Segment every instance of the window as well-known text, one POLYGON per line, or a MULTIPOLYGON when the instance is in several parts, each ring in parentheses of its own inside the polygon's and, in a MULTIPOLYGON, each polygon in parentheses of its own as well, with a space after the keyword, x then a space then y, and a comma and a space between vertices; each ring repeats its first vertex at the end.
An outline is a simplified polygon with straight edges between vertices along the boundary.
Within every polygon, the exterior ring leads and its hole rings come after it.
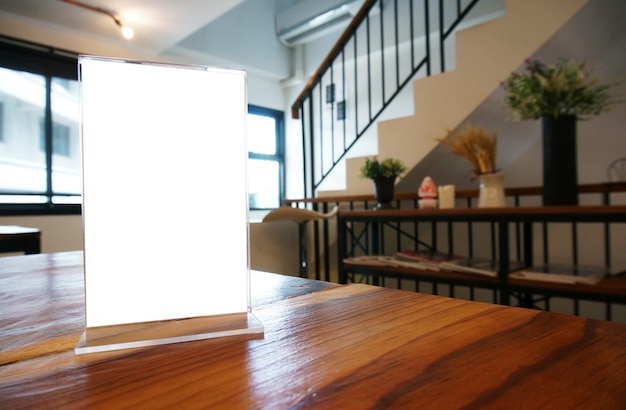
MULTIPOLYGON (((66 157, 70 157, 70 137, 71 127, 56 122, 53 123, 52 138, 52 153, 66 157)), ((40 151, 45 152, 46 150, 46 137, 44 119, 40 118, 39 141, 39 147, 40 151)))
MULTIPOLYGON (((64 51, 0 36, 0 214, 29 214, 80 213, 82 182, 79 125, 79 87, 77 72, 77 55, 64 51)), ((280 207, 284 194, 284 112, 250 105, 248 109, 248 183, 250 208, 259 210, 280 207)))
POLYGON ((250 209, 272 209, 280 206, 284 195, 284 125, 283 112, 250 105, 248 109, 248 181, 249 203, 250 209))
POLYGON ((0 209, 4 213, 28 214, 45 213, 80 213, 80 196, 82 188, 81 161, 79 134, 79 87, 77 79, 77 55, 66 52, 2 37, 0 43, 0 209))

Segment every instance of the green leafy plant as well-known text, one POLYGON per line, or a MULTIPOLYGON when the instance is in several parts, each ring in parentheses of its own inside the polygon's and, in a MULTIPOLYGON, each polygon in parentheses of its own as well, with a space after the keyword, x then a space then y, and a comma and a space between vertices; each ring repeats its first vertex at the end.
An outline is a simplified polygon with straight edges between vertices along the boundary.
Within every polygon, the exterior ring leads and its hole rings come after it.
POLYGON ((598 79, 590 79, 590 73, 585 70, 586 61, 577 63, 566 59, 560 59, 554 64, 545 65, 536 59, 527 59, 524 72, 513 72, 501 85, 506 93, 503 103, 513 111, 516 118, 521 119, 537 119, 545 116, 558 117, 564 115, 573 115, 580 119, 597 115, 610 110, 616 102, 610 92, 611 85, 598 84, 598 79))
POLYGON ((446 137, 435 139, 438 141, 447 144, 451 153, 463 157, 471 164, 473 174, 477 175, 497 172, 496 165, 497 137, 496 133, 490 134, 480 127, 476 128, 468 123, 463 129, 456 133, 450 130, 446 130, 447 133, 446 137))
POLYGON ((401 160, 393 158, 386 158, 380 161, 375 157, 371 158, 366 158, 365 162, 360 169, 360 176, 366 178, 376 178, 380 177, 395 178, 402 175, 406 171, 406 167, 401 160))

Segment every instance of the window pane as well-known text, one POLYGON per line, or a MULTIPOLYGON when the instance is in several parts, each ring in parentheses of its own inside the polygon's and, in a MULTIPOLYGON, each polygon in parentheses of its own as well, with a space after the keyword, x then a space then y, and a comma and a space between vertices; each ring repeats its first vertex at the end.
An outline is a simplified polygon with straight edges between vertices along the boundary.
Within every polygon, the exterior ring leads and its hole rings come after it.
POLYGON ((53 124, 52 147, 53 156, 52 161, 52 188, 54 193, 66 193, 81 194, 81 160, 79 136, 79 95, 78 82, 72 80, 53 78, 52 83, 51 104, 53 124))
POLYGON ((255 209, 260 209, 275 208, 279 206, 279 169, 278 162, 264 160, 248 159, 248 184, 250 208, 255 209))
POLYGON ((258 153, 272 155, 276 154, 276 119, 262 115, 248 114, 248 151, 258 153))
MULTIPOLYGON (((40 122, 45 115, 45 78, 42 76, 4 68, 0 68, 0 105, 2 114, 0 118, 0 134, 2 138, 0 142, 0 192, 46 192, 46 172, 45 153, 39 149, 40 122)), ((7 202, 15 202, 9 197, 7 202)), ((23 199, 15 197, 17 201, 23 199)))

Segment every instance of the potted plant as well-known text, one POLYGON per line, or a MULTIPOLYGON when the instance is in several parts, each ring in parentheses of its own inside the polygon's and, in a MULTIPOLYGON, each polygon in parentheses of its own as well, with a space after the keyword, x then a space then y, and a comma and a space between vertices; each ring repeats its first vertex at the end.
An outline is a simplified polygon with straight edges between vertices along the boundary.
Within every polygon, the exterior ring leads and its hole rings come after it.
POLYGON ((471 172, 474 177, 478 177, 480 183, 478 207, 492 207, 505 206, 505 199, 501 172, 496 168, 497 133, 489 134, 481 127, 475 128, 471 124, 467 124, 464 128, 457 132, 447 130, 446 137, 436 139, 438 141, 447 144, 451 153, 463 157, 471 164, 472 168, 471 172))
POLYGON ((396 179, 402 175, 406 171, 406 167, 401 160, 393 158, 386 158, 380 161, 375 157, 371 158, 367 158, 360 169, 360 177, 371 179, 374 185, 376 200, 377 198, 377 205, 375 209, 388 209, 393 208, 391 204, 394 194, 394 188, 396 179))
POLYGON ((559 59, 555 64, 545 64, 535 59, 528 59, 523 72, 514 72, 501 84, 505 92, 504 104, 512 110, 515 117, 524 120, 542 119, 543 149, 543 205, 574 205, 578 204, 577 179, 576 133, 576 123, 578 119, 583 120, 610 110, 616 102, 610 93, 610 85, 599 84, 598 80, 590 77, 590 72, 585 70, 586 62, 575 62, 565 59, 559 59))

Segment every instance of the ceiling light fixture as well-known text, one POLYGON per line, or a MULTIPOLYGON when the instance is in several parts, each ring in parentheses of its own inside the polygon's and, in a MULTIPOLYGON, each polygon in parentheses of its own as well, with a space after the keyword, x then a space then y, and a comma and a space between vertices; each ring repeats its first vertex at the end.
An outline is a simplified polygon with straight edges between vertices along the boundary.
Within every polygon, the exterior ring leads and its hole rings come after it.
POLYGON ((123 37, 129 40, 134 37, 134 30, 130 27, 124 26, 119 18, 109 11, 102 8, 83 3, 79 1, 73 0, 60 0, 60 1, 73 5, 97 12, 109 16, 115 23, 120 29, 123 37))

